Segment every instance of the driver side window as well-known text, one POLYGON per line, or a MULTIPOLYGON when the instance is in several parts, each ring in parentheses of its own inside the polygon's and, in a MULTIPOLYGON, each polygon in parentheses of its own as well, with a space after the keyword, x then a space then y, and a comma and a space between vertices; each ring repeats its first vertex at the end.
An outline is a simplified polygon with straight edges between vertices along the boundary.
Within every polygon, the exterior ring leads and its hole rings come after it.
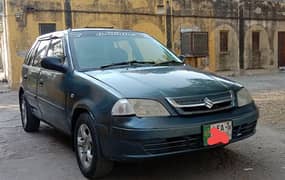
POLYGON ((50 57, 60 57, 62 60, 62 64, 66 63, 65 62, 65 58, 63 57, 65 57, 64 53, 63 44, 61 39, 54 39, 56 40, 52 40, 51 44, 47 53, 47 56, 50 57))
POLYGON ((45 57, 47 50, 48 47, 50 42, 49 40, 45 40, 43 41, 39 41, 39 45, 38 45, 34 58, 33 56, 33 60, 32 65, 34 66, 38 66, 39 68, 40 64, 40 63, 43 57, 45 57))

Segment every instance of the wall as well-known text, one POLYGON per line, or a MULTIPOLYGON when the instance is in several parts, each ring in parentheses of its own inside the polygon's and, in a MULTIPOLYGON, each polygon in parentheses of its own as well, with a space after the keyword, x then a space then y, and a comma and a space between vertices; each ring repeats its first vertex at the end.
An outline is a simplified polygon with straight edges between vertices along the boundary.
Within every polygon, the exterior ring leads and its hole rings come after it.
MULTIPOLYGON (((0 72, 1 74, 4 70, 4 65, 3 54, 2 56, 3 52, 3 49, 2 44, 4 43, 1 43, 0 46, 0 72)), ((0 33, 0 42, 3 42, 3 33, 0 33)), ((1 82, 1 78, 0 80, 1 82)))
POLYGON ((209 63, 210 70, 220 71, 221 70, 229 70, 239 74, 241 56, 245 57, 244 58, 245 69, 250 69, 254 64, 258 64, 260 68, 272 70, 278 68, 278 39, 277 37, 278 31, 284 31, 285 11, 285 0, 276 1, 264 0, 242 0, 238 1, 218 0, 173 0, 174 30, 175 51, 180 53, 180 41, 179 30, 185 26, 189 28, 196 27, 202 31, 208 31, 210 36, 209 41, 209 47, 210 51, 209 58, 209 63), (260 32, 260 58, 257 63, 252 52, 252 31, 256 31, 260 32), (229 49, 227 53, 223 53, 219 52, 220 40, 219 33, 221 30, 225 30, 229 32, 229 49), (242 17, 244 30, 244 54, 240 56, 239 47, 241 41, 240 38, 240 17, 242 17))
POLYGON ((157 11, 157 1, 143 0, 107 0, 109 1, 101 0, 88 0, 81 3, 80 1, 72 0, 71 2, 71 6, 73 10, 73 28, 94 27, 111 27, 116 28, 131 29, 145 32, 150 34, 163 43, 167 43, 166 42, 165 16, 160 15, 157 11))
POLYGON ((7 33, 6 35, 8 39, 8 58, 9 62, 8 79, 11 87, 15 88, 19 86, 21 75, 21 66, 23 62, 26 53, 33 43, 39 34, 39 30, 38 23, 44 22, 42 23, 57 22, 57 30, 61 30, 65 27, 63 23, 63 14, 61 13, 34 11, 40 7, 48 7, 52 9, 62 9, 63 4, 60 0, 46 1, 42 1, 20 0, 22 1, 14 0, 6 0, 6 16, 5 14, 7 29, 7 33), (16 14, 22 16, 20 21, 16 19, 16 14))
POLYGON ((18 87, 21 75, 21 66, 26 52, 39 34, 38 23, 56 23, 58 31, 64 29, 69 25, 66 23, 67 11, 64 13, 65 3, 70 1, 72 26, 73 28, 94 27, 107 27, 131 29, 148 33, 166 45, 170 43, 172 50, 179 54, 181 50, 180 35, 181 29, 186 28, 195 28, 209 33, 209 57, 205 59, 200 59, 198 64, 203 68, 208 70, 215 71, 228 70, 238 74, 240 67, 240 63, 239 44, 240 40, 239 21, 240 9, 244 10, 243 19, 244 17, 245 40, 244 45, 245 49, 244 56, 245 69, 249 68, 253 60, 251 50, 252 44, 251 39, 252 31, 260 31, 261 35, 261 54, 260 67, 267 69, 276 69, 278 65, 277 37, 278 31, 285 31, 285 10, 284 1, 256 0, 247 1, 245 0, 235 1, 221 0, 169 0, 169 4, 166 0, 86 0, 82 1, 74 0, 5 0, 5 9, 6 14, 4 18, 7 42, 4 44, 8 46, 7 52, 9 82, 12 87, 18 87), (227 30, 229 33, 229 51, 226 53, 219 52, 220 40, 220 30, 227 30), (20 19, 16 19, 16 15, 20 15, 20 19), (171 20, 167 21, 168 16, 171 20), (241 6, 239 9, 239 1, 241 6))
MULTIPOLYGON (((161 9, 157 9, 157 2, 150 0, 107 0, 91 0, 79 1, 71 0, 70 2, 72 10, 72 20, 73 28, 94 27, 107 27, 131 29, 148 33, 163 43, 166 43, 165 16, 161 15, 161 9)), ((5 16, 8 43, 6 43, 9 47, 7 51, 8 55, 9 66, 8 70, 10 86, 15 88, 19 86, 21 74, 21 67, 26 53, 39 34, 39 23, 56 23, 57 30, 61 30, 66 29, 64 7, 64 0, 49 0, 45 1, 27 0, 20 1, 16 0, 5 0, 6 7, 5 7, 7 15, 5 16), (16 14, 19 14, 23 16, 20 21, 16 19, 16 14)))

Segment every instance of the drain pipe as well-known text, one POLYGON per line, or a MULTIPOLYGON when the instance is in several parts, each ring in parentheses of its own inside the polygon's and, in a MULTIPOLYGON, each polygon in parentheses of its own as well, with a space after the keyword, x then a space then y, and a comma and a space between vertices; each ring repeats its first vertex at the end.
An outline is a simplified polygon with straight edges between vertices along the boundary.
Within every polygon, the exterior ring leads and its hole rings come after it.
POLYGON ((238 7, 239 9, 239 63, 240 73, 243 74, 244 72, 244 67, 245 69, 244 62, 244 48, 245 36, 244 32, 245 28, 244 15, 244 11, 242 3, 241 5, 240 3, 238 7))
POLYGON ((65 22, 66 29, 72 28, 72 13, 70 0, 65 0, 64 4, 64 8, 65 22))
POLYGON ((166 9, 167 7, 166 14, 166 24, 167 40, 167 47, 168 49, 172 49, 172 8, 169 0, 167 0, 167 2, 166 9))

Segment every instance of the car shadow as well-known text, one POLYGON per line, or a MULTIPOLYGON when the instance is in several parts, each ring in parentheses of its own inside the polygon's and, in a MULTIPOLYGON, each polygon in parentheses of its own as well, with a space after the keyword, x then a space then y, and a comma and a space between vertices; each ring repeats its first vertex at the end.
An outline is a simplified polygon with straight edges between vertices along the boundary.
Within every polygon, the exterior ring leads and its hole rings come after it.
POLYGON ((228 178, 231 174, 235 174, 234 169, 240 164, 245 162, 246 158, 230 149, 227 148, 217 149, 206 150, 188 153, 183 155, 177 155, 173 157, 164 158, 160 158, 153 160, 146 161, 138 163, 131 163, 125 164, 121 163, 117 163, 113 171, 109 176, 103 179, 146 179, 150 180, 161 179, 164 177, 163 179, 189 179, 190 176, 192 180, 193 179, 208 179, 214 175, 218 178, 216 179, 223 178, 228 173, 228 178))
MULTIPOLYGON (((150 180, 165 179, 189 179, 190 176, 193 179, 209 179, 209 177, 214 177, 211 179, 222 179, 232 177, 240 178, 241 177, 239 173, 242 172, 246 164, 250 165, 252 163, 250 159, 237 151, 235 151, 235 147, 229 146, 222 148, 212 149, 187 153, 182 155, 178 155, 139 162, 125 163, 115 163, 113 170, 109 175, 102 179, 106 180, 119 179, 125 180, 138 179, 146 179, 150 180)), ((40 136, 43 136, 59 146, 64 149, 65 152, 73 153, 72 148, 71 138, 53 128, 46 125, 41 125, 40 136)))
POLYGON ((56 143, 62 146, 67 150, 68 148, 71 152, 73 150, 72 147, 72 138, 58 130, 53 127, 50 126, 46 124, 41 122, 40 130, 39 131, 38 136, 40 136, 45 137, 45 138, 50 140, 54 144, 56 143))

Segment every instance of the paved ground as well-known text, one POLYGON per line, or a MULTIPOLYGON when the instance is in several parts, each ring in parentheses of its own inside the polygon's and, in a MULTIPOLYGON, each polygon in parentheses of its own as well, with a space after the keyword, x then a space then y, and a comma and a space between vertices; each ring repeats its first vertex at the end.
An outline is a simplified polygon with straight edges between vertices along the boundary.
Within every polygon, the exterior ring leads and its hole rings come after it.
MULTIPOLYGON (((261 111, 261 119, 255 136, 247 140, 234 144, 230 145, 223 150, 197 152, 186 155, 134 164, 117 164, 111 174, 105 178, 106 180, 118 179, 126 180, 131 179, 148 179, 152 180, 163 179, 174 179, 185 180, 193 179, 218 180, 223 179, 249 180, 254 179, 267 180, 281 180, 285 179, 285 74, 279 73, 276 74, 234 78, 247 86, 251 90, 258 105, 261 111)), ((0 90, 0 180, 60 180, 71 180, 84 179, 81 174, 77 166, 74 155, 70 147, 70 142, 69 138, 43 124, 39 133, 28 134, 23 131, 20 125, 20 118, 17 99, 16 92, 11 92, 7 93, 5 88, 2 87, 2 94, 0 90)))

